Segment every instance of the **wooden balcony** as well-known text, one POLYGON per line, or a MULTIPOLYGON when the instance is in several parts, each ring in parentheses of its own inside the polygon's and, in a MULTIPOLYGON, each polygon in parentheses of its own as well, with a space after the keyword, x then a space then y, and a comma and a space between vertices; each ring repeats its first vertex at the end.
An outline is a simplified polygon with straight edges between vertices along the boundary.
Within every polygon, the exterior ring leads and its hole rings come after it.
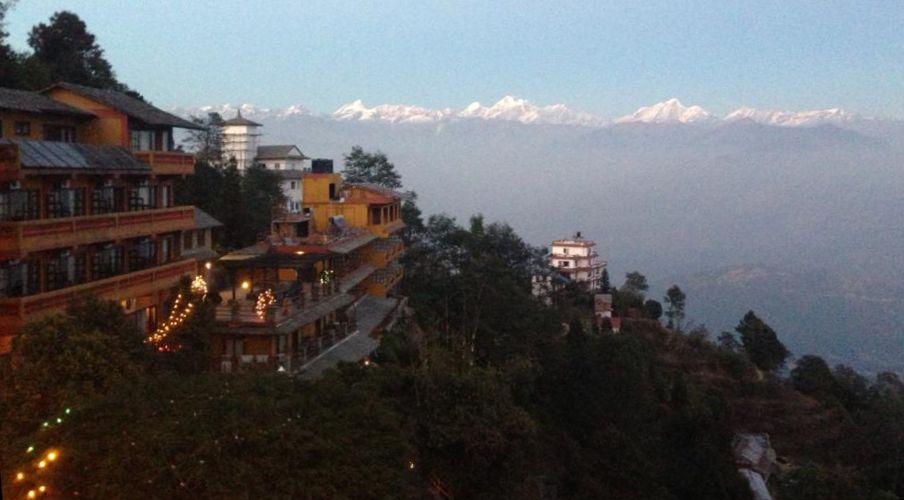
POLYGON ((248 334, 284 334, 293 332, 305 325, 312 323, 318 319, 353 303, 355 299, 352 295, 342 292, 340 285, 322 286, 318 284, 302 290, 299 294, 291 296, 279 292, 275 294, 276 303, 270 306, 260 315, 256 310, 256 301, 248 299, 236 299, 233 303, 230 299, 231 294, 225 291, 221 293, 222 303, 215 308, 215 320, 217 324, 217 331, 221 333, 248 334))
POLYGON ((117 240, 192 229, 195 225, 193 208, 189 206, 174 207, 134 212, 125 212, 54 219, 45 219, 10 222, 0 222, 0 259, 18 258, 30 253, 57 248, 67 248, 99 242, 117 240))
POLYGON ((0 335, 14 335, 19 331, 26 320, 32 320, 51 313, 62 311, 73 299, 87 295, 94 295, 102 299, 118 301, 123 299, 143 296, 166 290, 176 285, 182 276, 196 272, 196 261, 189 259, 163 265, 150 269, 129 273, 49 292, 22 297, 10 298, 0 298, 0 335))
POLYGON ((154 175, 178 175, 176 176, 191 175, 194 173, 194 156, 188 153, 173 151, 134 151, 133 154, 139 159, 150 165, 154 175))
POLYGON ((404 252, 404 243, 399 239, 391 239, 389 240, 378 240, 362 250, 362 254, 366 262, 378 269, 384 268, 401 257, 404 252))

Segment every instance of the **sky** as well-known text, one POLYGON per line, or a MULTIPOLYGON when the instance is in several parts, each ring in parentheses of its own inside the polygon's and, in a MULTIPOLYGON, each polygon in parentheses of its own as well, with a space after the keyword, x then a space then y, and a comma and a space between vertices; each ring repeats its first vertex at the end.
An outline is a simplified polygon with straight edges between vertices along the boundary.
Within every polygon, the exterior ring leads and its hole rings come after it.
POLYGON ((277 108, 298 104, 320 112, 331 112, 343 104, 360 98, 369 106, 385 103, 461 108, 473 101, 489 104, 508 94, 539 104, 563 103, 610 119, 674 96, 722 115, 740 106, 794 110, 840 107, 872 116, 904 119, 904 2, 899 0, 858 2, 826 0, 602 1, 381 1, 377 2, 244 0, 123 2, 119 0, 62 1, 52 0, 19 0, 6 19, 12 45, 25 50, 29 29, 63 8, 77 13, 97 37, 119 78, 162 108, 232 103, 277 108))

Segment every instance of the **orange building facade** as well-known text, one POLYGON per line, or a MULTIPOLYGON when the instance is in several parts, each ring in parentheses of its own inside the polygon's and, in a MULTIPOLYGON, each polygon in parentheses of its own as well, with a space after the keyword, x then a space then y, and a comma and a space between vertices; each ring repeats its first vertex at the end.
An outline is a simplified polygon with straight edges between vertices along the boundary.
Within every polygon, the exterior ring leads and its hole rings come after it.
POLYGON ((302 178, 302 212, 297 214, 288 213, 274 219, 269 239, 251 247, 225 255, 218 261, 218 268, 226 272, 225 286, 221 289, 212 346, 220 371, 229 372, 250 369, 280 369, 296 373, 320 353, 360 330, 371 336, 400 304, 394 291, 402 277, 402 268, 398 261, 405 248, 397 233, 405 226, 400 219, 400 195, 380 187, 364 185, 344 185, 340 175, 316 162, 312 171, 302 178))
POLYGON ((193 124, 122 93, 62 83, 38 93, 0 88, 0 354, 10 351, 12 340, 26 322, 63 309, 73 298, 88 294, 120 302, 139 327, 148 332, 154 329, 169 291, 184 275, 195 273, 199 259, 210 258, 210 231, 213 224, 196 224, 197 208, 175 205, 172 185, 177 177, 193 174, 194 156, 174 149, 173 128, 198 128, 193 124))

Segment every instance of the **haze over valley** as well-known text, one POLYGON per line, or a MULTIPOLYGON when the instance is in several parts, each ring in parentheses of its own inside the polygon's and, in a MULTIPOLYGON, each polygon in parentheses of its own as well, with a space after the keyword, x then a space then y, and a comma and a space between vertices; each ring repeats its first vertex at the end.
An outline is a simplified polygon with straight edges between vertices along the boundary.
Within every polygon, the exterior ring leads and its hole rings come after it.
MULTIPOLYGON (((617 286, 627 271, 638 269, 650 278, 656 298, 673 282, 688 290, 689 319, 706 325, 713 334, 732 329, 743 314, 751 308, 776 327, 794 354, 814 353, 870 371, 904 368, 904 301, 900 283, 904 275, 904 194, 901 160, 904 149, 904 122, 867 117, 842 109, 797 112, 740 108, 722 117, 672 98, 620 118, 606 119, 563 105, 538 105, 508 96, 491 105, 475 103, 461 109, 435 109, 406 105, 368 106, 356 100, 326 115, 299 106, 274 111, 242 105, 243 115, 264 124, 262 144, 297 143, 307 156, 339 159, 355 144, 385 152, 402 175, 405 188, 415 190, 425 214, 447 213, 463 220, 476 213, 507 222, 531 244, 543 246, 578 229, 598 243, 617 286)), ((176 110, 185 115, 217 111, 229 119, 237 108, 228 105, 176 110)))

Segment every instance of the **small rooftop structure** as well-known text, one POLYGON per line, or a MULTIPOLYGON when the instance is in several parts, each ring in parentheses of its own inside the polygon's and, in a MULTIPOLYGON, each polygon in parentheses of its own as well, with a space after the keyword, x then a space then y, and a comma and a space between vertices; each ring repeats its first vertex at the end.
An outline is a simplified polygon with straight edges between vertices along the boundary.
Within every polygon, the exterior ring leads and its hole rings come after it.
POLYGON ((233 118, 222 123, 225 126, 247 126, 258 127, 262 126, 261 124, 244 118, 241 114, 241 110, 238 110, 236 115, 237 116, 233 118))
POLYGON ((59 82, 42 91, 45 94, 57 88, 61 88, 111 107, 150 126, 172 127, 201 130, 203 127, 160 109, 148 103, 124 93, 108 89, 101 89, 65 82, 59 82))

